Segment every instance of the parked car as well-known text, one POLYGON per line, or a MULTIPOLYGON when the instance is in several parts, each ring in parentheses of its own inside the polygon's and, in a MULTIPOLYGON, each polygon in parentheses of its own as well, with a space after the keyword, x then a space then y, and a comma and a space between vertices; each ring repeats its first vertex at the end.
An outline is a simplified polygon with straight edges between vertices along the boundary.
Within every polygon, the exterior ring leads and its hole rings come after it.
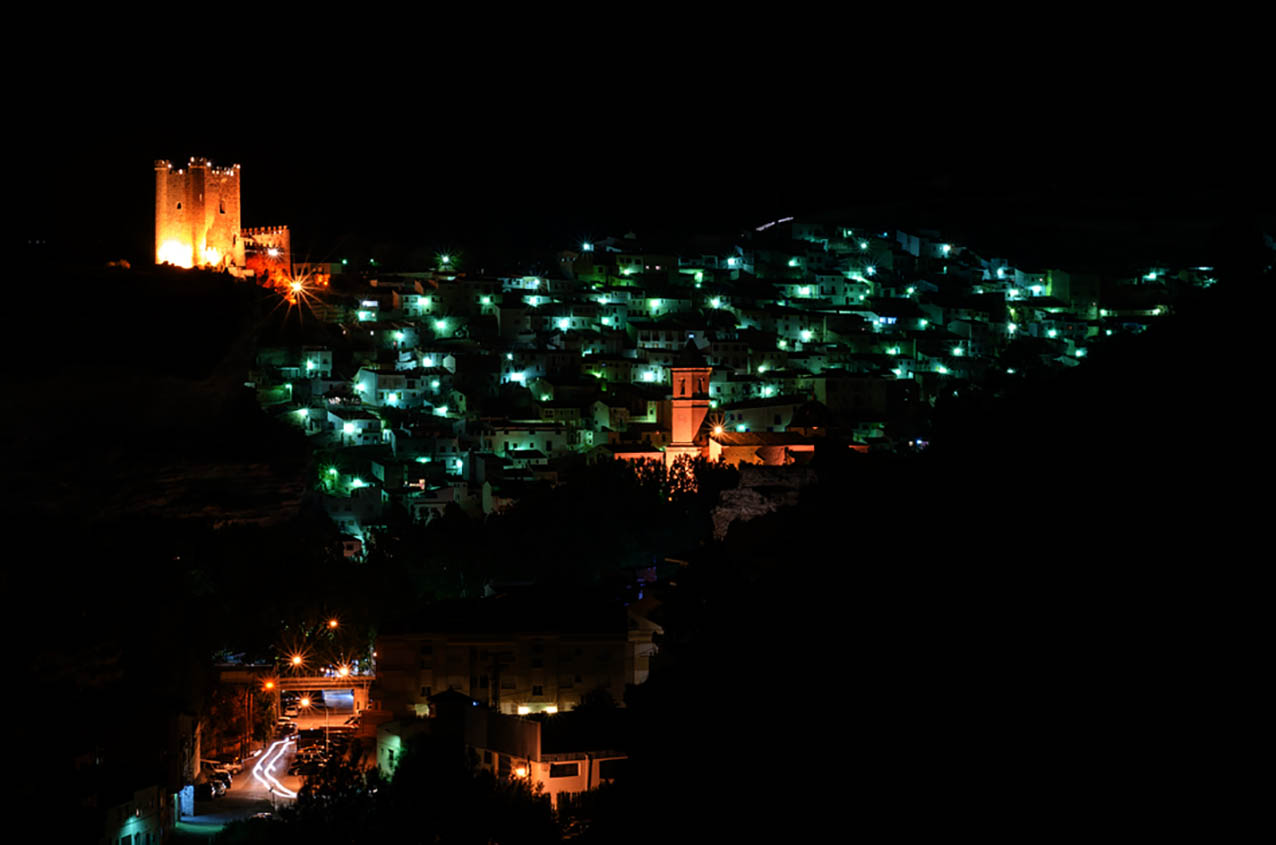
POLYGON ((204 782, 206 783, 196 784, 194 788, 194 796, 196 800, 212 800, 218 796, 216 788, 212 783, 204 782))
MULTIPOLYGON (((221 773, 225 774, 228 778, 235 773, 237 768, 228 763, 208 760, 204 760, 200 762, 202 771, 221 773)), ((238 770, 242 770, 242 766, 238 766, 238 770)))

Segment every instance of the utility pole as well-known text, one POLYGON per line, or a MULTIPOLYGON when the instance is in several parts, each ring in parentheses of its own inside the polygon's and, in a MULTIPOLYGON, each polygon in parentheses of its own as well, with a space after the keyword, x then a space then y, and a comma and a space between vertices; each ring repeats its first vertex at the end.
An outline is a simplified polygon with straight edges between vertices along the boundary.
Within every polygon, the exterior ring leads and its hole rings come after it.
POLYGON ((250 743, 252 724, 252 701, 251 686, 245 686, 245 725, 241 741, 240 758, 242 760, 246 758, 248 754, 248 748, 250 743))

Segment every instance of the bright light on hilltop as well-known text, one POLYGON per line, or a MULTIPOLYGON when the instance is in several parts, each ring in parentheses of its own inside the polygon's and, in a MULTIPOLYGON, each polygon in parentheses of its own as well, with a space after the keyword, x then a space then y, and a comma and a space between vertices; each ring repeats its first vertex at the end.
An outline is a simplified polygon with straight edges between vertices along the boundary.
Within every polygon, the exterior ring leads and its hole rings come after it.
POLYGON ((190 247, 174 240, 170 240, 162 244, 157 255, 158 263, 165 263, 188 269, 192 267, 191 252, 190 247))

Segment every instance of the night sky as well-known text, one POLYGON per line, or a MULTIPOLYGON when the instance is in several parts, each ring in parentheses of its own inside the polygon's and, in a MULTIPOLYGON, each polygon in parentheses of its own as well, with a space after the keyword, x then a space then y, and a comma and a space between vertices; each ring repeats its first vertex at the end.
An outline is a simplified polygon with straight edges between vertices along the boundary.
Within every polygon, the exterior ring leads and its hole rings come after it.
MULTIPOLYGON (((1159 64, 1154 74, 1140 57, 1104 51, 1084 62, 971 60, 964 49, 939 53, 932 64, 902 63, 854 75, 839 55, 818 48, 799 64, 723 48, 678 62, 676 77, 657 56, 597 73, 563 46, 533 60, 473 54, 454 44, 438 54, 377 64, 332 62, 258 86, 228 79, 215 95, 191 90, 155 71, 145 56, 109 63, 102 76, 72 91, 51 81, 26 86, 15 95, 19 120, 19 237, 64 241, 67 252, 95 261, 119 256, 145 260, 152 247, 152 160, 202 156, 243 166, 243 225, 291 225, 297 257, 328 260, 352 243, 394 243, 462 252, 472 268, 495 272, 545 257, 577 240, 633 231, 651 240, 698 231, 732 233, 784 216, 836 211, 867 224, 941 227, 954 238, 1003 254, 1024 249, 1026 260, 1075 265, 1146 238, 1150 261, 1207 237, 1220 220, 1272 210, 1273 178, 1265 161, 1257 69, 1205 75, 1198 67, 1159 64), (100 199, 75 197, 91 186, 100 199)), ((887 53, 855 53, 865 64, 887 53)))

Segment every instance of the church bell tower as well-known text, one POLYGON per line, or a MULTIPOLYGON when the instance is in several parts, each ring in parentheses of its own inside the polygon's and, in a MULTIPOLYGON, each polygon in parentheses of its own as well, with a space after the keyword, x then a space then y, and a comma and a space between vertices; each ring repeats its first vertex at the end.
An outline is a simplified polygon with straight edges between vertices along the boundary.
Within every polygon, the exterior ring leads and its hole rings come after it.
POLYGON ((671 370, 672 386, 671 440, 665 451, 667 465, 671 465, 679 455, 688 455, 694 458, 705 454, 706 443, 701 431, 709 409, 709 382, 712 369, 706 362, 693 341, 689 341, 671 370))

